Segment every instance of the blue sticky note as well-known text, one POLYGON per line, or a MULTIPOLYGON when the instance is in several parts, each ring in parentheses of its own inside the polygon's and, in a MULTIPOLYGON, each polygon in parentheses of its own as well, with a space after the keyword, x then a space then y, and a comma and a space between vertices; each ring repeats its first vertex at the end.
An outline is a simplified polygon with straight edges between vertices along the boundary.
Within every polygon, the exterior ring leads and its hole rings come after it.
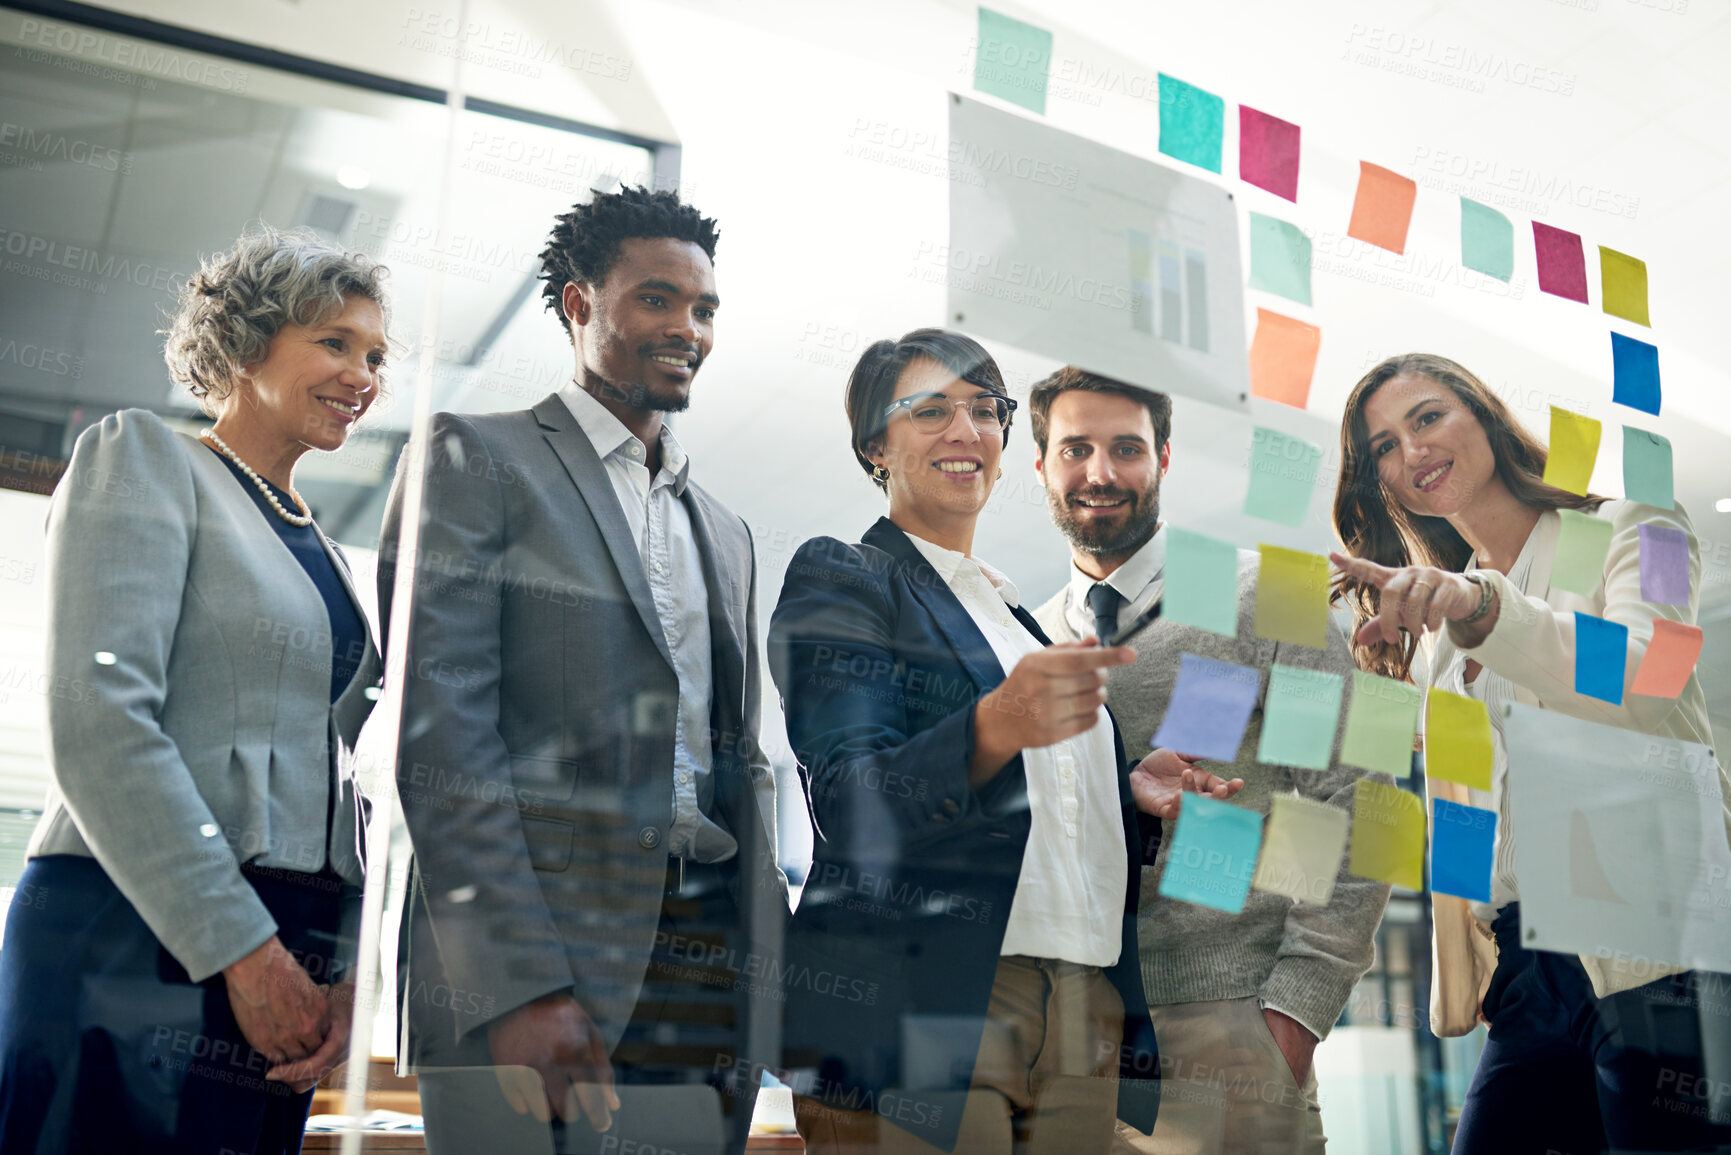
POLYGON ((1491 896, 1491 883, 1497 815, 1493 811, 1459 804, 1440 798, 1434 800, 1431 852, 1431 891, 1489 903, 1491 896))
POLYGON ((1639 562, 1642 598, 1646 601, 1665 605, 1685 607, 1689 605, 1690 584, 1689 536, 1680 529, 1642 523, 1639 527, 1639 562))
POLYGON ((1575 612, 1575 691, 1580 695, 1593 697, 1617 705, 1622 704, 1629 632, 1626 626, 1591 615, 1575 612))
POLYGON ((1249 216, 1249 245, 1251 252, 1249 287, 1275 294, 1308 306, 1312 304, 1311 284, 1312 243, 1297 226, 1279 219, 1252 212, 1249 216))
POLYGON ((1160 895, 1236 914, 1242 910, 1254 873, 1262 835, 1262 815, 1222 801, 1193 794, 1184 794, 1171 848, 1159 886, 1160 895))
POLYGON ((1159 152, 1216 173, 1221 172, 1224 113, 1224 102, 1221 97, 1162 73, 1158 77, 1159 113, 1159 152))
POLYGON ((978 39, 974 83, 976 89, 1043 115, 1045 111, 1053 37, 1049 31, 981 7, 978 11, 978 39))
POLYGON ((1160 727, 1152 742, 1155 748, 1169 748, 1187 756, 1225 762, 1234 761, 1259 691, 1260 678, 1257 670, 1183 652, 1177 682, 1160 727))
POLYGON ((1249 484, 1243 509, 1246 514, 1295 528, 1302 526, 1316 484, 1322 457, 1321 447, 1274 429, 1258 426, 1253 431, 1249 484))
POLYGON ((1329 767, 1345 680, 1339 674, 1274 664, 1271 669, 1256 760, 1321 771, 1329 767))
POLYGON ((1666 509, 1674 509, 1673 455, 1670 440, 1658 434, 1624 425, 1623 466, 1625 496, 1629 500, 1666 509))
POLYGON ((1613 359, 1613 402, 1655 415, 1661 412, 1661 390, 1657 347, 1651 344, 1613 332, 1611 336, 1613 359))

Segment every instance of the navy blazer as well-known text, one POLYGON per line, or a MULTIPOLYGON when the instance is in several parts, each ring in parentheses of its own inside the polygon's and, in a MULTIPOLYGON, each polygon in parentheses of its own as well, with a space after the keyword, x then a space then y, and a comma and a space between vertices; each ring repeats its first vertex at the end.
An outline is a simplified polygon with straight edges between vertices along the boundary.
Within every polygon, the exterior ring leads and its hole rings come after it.
MULTIPOLYGON (((816 828, 814 863, 787 935, 785 977, 784 1067, 818 1070, 811 1097, 841 1109, 869 1107, 935 1146, 953 1149, 960 1120, 955 1093, 968 1087, 1031 824, 1023 762, 1019 755, 977 790, 968 783, 977 701, 1006 678, 990 645, 944 580, 900 529, 885 517, 856 546, 821 537, 804 543, 792 561, 768 633, 768 655, 816 828), (934 1079, 926 1041, 947 1036, 952 1046, 945 1076, 934 1079)), ((1136 925, 1143 850, 1120 742, 1119 786, 1125 832, 1127 889, 1119 962, 1106 972, 1124 999, 1125 1027, 1118 1116, 1144 1132, 1151 1132, 1158 1103, 1159 1062, 1138 965, 1136 925)), ((1040 642, 1049 642, 1031 616, 1018 606, 1014 615, 1040 642)))

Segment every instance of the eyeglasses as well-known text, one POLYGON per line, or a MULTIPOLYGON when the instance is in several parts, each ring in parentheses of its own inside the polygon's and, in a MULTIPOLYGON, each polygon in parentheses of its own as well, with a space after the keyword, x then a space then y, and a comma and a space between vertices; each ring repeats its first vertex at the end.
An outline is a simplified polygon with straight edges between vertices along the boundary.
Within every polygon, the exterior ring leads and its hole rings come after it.
POLYGON ((1015 399, 992 393, 982 394, 969 399, 954 400, 937 393, 915 395, 895 401, 885 409, 883 415, 887 422, 899 410, 906 410, 915 430, 922 433, 937 433, 947 429, 953 420, 955 409, 964 409, 977 431, 990 432, 1004 429, 1017 406, 1015 399))

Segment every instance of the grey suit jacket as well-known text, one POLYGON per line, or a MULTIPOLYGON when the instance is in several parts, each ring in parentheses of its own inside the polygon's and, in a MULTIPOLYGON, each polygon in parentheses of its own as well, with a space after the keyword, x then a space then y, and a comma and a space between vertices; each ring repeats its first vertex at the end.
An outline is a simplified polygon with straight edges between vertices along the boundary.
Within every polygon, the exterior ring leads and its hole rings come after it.
MULTIPOLYGON (((202 981, 262 944, 277 926, 240 871, 240 863, 317 873, 328 861, 352 885, 362 882, 360 802, 350 754, 375 697, 381 664, 371 641, 355 678, 334 705, 329 700, 332 655, 328 615, 320 592, 217 455, 145 410, 125 410, 84 431, 54 496, 48 520, 48 746, 54 784, 27 854, 93 856, 193 981, 202 981), (332 746, 337 753, 339 798, 330 800, 332 746)), ((346 585, 347 564, 320 535, 346 585)))
MULTIPOLYGON (((486 1063, 485 1024, 542 995, 571 988, 614 1046, 637 1001, 659 919, 671 822, 678 682, 639 554, 604 467, 564 402, 555 393, 527 411, 471 416, 445 413, 434 416, 414 595, 398 784, 418 868, 404 933, 403 1004, 410 1065, 486 1063)), ((683 494, 703 563, 712 638, 712 785, 703 810, 739 841, 734 880, 741 907, 786 914, 785 883, 773 861, 773 776, 757 742, 759 707, 754 555, 747 525, 692 482, 683 494)), ((387 623, 397 564, 404 474, 400 469, 386 515, 379 571, 382 613, 387 623)))

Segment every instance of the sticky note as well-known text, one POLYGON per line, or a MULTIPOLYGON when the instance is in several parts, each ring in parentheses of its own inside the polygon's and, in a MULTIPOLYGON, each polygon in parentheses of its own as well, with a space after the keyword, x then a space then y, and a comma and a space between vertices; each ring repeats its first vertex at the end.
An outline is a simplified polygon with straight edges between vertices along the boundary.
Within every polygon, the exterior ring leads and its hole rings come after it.
POLYGON ((1224 102, 1221 97, 1162 73, 1158 77, 1159 105, 1159 152, 1216 173, 1221 172, 1224 111, 1224 102))
POLYGON ((1256 761, 1319 770, 1328 768, 1337 726, 1344 683, 1341 674, 1275 664, 1271 666, 1256 761))
POLYGON ((1417 890, 1421 888, 1425 831, 1425 815, 1419 798, 1395 786, 1362 778, 1356 785, 1350 840, 1349 870, 1355 875, 1417 890))
POLYGON ((1584 613, 1575 612, 1575 691, 1579 694, 1596 698, 1618 706, 1622 703, 1627 658, 1628 630, 1626 626, 1584 613))
POLYGON ((1595 419, 1552 405, 1550 409, 1551 423, 1549 449, 1543 475, 1544 482, 1580 495, 1585 495, 1595 465, 1601 434, 1601 423, 1595 419))
POLYGON ((1439 798, 1434 800, 1431 846, 1431 890, 1436 893, 1454 895, 1487 904, 1491 898, 1491 883, 1497 815, 1491 810, 1463 805, 1439 798))
POLYGON ((1258 307, 1258 324, 1250 350, 1251 394, 1303 409, 1306 405, 1320 346, 1320 329, 1316 326, 1258 307))
POLYGON ((1355 671, 1353 691, 1340 753, 1341 763, 1371 771, 1379 771, 1400 778, 1410 775, 1413 746, 1422 694, 1416 686, 1362 671, 1355 671))
POLYGON ((1250 287, 1282 296, 1308 306, 1312 303, 1311 290, 1312 247, 1310 241, 1296 225, 1251 211, 1249 228, 1251 256, 1250 287))
POLYGON ((1433 688, 1428 692, 1425 734, 1425 773, 1430 777, 1457 782, 1476 789, 1489 790, 1491 785, 1493 754, 1491 725, 1485 704, 1472 698, 1433 688))
POLYGON ((1246 514, 1295 528, 1302 525, 1316 484, 1322 457, 1321 447, 1277 430, 1256 426, 1253 431, 1249 483, 1243 510, 1246 514))
POLYGON ((1605 560, 1610 547, 1613 527, 1611 522, 1576 510, 1558 509, 1561 525, 1550 581, 1550 586, 1590 597, 1602 583, 1605 560))
POLYGON ((1181 655, 1178 681, 1152 745, 1171 749, 1190 757, 1226 762, 1235 761, 1260 685, 1260 677, 1256 669, 1185 653, 1181 655))
POLYGON ((982 7, 978 10, 978 42, 974 79, 975 89, 1044 115, 1053 38, 1049 31, 982 7))
POLYGON ((1193 794, 1184 794, 1171 848, 1159 885, 1161 896, 1233 913, 1241 912, 1251 884, 1262 833, 1262 815, 1222 801, 1193 794))
POLYGON ((1166 530, 1161 613, 1170 621, 1209 631, 1227 637, 1236 637, 1238 614, 1237 551, 1233 544, 1169 525, 1166 530))
POLYGON ((1323 649, 1327 646, 1329 568, 1326 556, 1264 544, 1259 547, 1260 556, 1255 615, 1255 633, 1260 637, 1323 649))
POLYGON ((1674 508, 1672 445, 1668 439, 1658 434, 1624 425, 1623 463, 1625 496, 1629 500, 1666 509, 1674 508))
POLYGON ((1539 286, 1541 291, 1584 303, 1588 302, 1587 283, 1580 235, 1534 221, 1533 225, 1539 286))
POLYGON ((1271 808, 1252 885, 1255 889, 1325 906, 1331 899, 1348 835, 1351 814, 1344 809, 1298 795, 1278 794, 1271 796, 1271 808))
POLYGON ((1600 245, 1602 296, 1602 311, 1650 327, 1648 305, 1647 274, 1645 261, 1600 245))
POLYGON ((1509 218, 1494 209, 1465 197, 1461 197, 1461 260, 1463 266, 1506 282, 1513 277, 1513 226, 1509 218))
POLYGON ((1682 529, 1646 524, 1638 526, 1642 600, 1659 604, 1685 607, 1689 604, 1690 586, 1689 537, 1682 529))
POLYGON ((1631 693, 1654 697, 1677 698, 1685 687, 1703 648, 1704 634, 1700 627, 1656 617, 1653 621, 1654 632, 1630 689, 1631 693))
POLYGON ((1661 411, 1661 388, 1657 346, 1613 332, 1611 336, 1613 359, 1613 402, 1656 415, 1661 411))
POLYGON ((1297 125, 1240 104, 1240 179, 1296 203, 1301 131, 1297 125))
POLYGON ((1417 190, 1416 182, 1380 166, 1361 161, 1359 182, 1347 231, 1348 235, 1397 253, 1403 253, 1417 190))

